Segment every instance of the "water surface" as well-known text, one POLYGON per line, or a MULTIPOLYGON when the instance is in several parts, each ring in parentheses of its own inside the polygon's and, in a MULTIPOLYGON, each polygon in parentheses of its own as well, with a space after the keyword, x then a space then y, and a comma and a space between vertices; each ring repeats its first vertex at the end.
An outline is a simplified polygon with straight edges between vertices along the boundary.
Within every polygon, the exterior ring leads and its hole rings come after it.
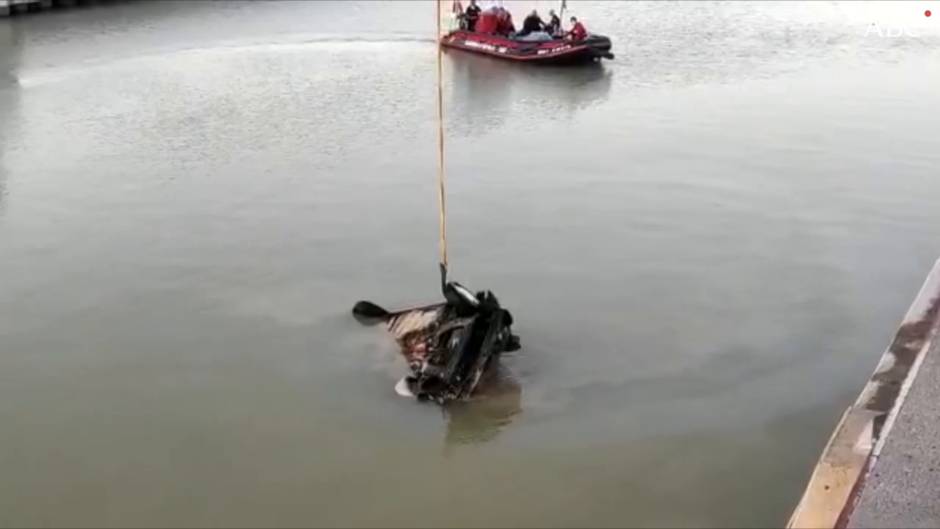
MULTIPOLYGON (((514 312, 524 348, 505 360, 499 383, 487 400, 445 412, 393 396, 392 385, 405 369, 386 334, 358 326, 347 311, 360 297, 391 305, 436 298, 434 15, 430 2, 144 2, 113 4, 0 20, 0 481, 0 525, 187 526, 575 526, 778 525, 786 520, 840 412, 853 400, 940 249, 940 121, 940 19, 923 17, 923 3, 570 3, 591 30, 612 36, 617 59, 600 67, 565 70, 522 67, 456 52, 445 55, 450 250, 453 276, 473 288, 490 288, 514 312), (871 23, 909 30, 894 39, 871 33, 871 23)), ((555 2, 509 2, 517 14, 555 2)))

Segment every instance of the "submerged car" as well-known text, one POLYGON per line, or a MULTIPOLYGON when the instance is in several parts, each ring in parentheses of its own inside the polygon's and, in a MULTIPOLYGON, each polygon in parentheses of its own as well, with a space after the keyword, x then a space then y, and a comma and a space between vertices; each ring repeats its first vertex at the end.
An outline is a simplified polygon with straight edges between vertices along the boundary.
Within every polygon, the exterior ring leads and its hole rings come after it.
POLYGON ((497 363, 501 353, 520 349, 520 340, 511 330, 513 319, 509 311, 501 307, 495 295, 488 291, 473 293, 457 283, 447 283, 444 288, 445 302, 392 312, 388 312, 369 302, 358 302, 352 312, 362 322, 368 324, 383 320, 398 343, 412 373, 396 384, 396 391, 400 394, 443 404, 450 401, 467 400, 473 395, 483 375, 497 363))

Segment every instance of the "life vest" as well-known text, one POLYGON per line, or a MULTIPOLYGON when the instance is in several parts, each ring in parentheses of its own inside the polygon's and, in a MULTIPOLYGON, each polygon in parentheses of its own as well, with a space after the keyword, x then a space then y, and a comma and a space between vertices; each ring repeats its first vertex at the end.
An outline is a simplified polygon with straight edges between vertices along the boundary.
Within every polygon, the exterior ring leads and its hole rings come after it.
POLYGON ((475 30, 476 32, 485 33, 496 33, 499 26, 499 21, 497 15, 494 13, 487 11, 480 14, 479 18, 476 23, 475 30))

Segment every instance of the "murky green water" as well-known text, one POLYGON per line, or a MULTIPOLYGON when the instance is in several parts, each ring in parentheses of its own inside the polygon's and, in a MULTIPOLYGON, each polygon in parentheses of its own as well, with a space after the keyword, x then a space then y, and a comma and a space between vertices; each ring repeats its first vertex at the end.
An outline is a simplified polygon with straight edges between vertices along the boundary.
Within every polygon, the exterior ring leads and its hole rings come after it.
MULTIPOLYGON (((488 400, 447 413, 393 396, 392 384, 405 370, 386 334, 357 326, 347 311, 361 297, 391 305, 437 298, 433 14, 431 3, 227 2, 157 2, 102 5, 0 21, 0 404, 0 525, 173 526, 576 526, 779 525, 786 520, 836 419, 858 391, 940 249, 940 111, 940 19, 923 17, 923 3, 570 3, 591 30, 612 36, 617 59, 598 68, 568 70, 527 68, 455 52, 445 57, 452 274, 472 288, 491 288, 515 314, 524 349, 504 361, 504 384, 488 400), (878 37, 870 23, 907 30, 899 37, 878 37)), ((555 2, 519 2, 511 8, 548 10, 555 2)))

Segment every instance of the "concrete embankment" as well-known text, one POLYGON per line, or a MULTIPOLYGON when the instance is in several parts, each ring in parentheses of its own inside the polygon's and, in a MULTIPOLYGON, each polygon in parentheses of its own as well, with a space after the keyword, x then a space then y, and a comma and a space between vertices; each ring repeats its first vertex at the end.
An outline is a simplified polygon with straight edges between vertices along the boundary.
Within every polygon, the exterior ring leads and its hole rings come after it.
POLYGON ((937 261, 868 382, 855 402, 843 415, 814 469, 808 485, 788 525, 795 528, 869 527, 940 527, 940 505, 935 501, 940 495, 940 352, 940 342, 937 338, 940 325, 940 261, 937 261))

